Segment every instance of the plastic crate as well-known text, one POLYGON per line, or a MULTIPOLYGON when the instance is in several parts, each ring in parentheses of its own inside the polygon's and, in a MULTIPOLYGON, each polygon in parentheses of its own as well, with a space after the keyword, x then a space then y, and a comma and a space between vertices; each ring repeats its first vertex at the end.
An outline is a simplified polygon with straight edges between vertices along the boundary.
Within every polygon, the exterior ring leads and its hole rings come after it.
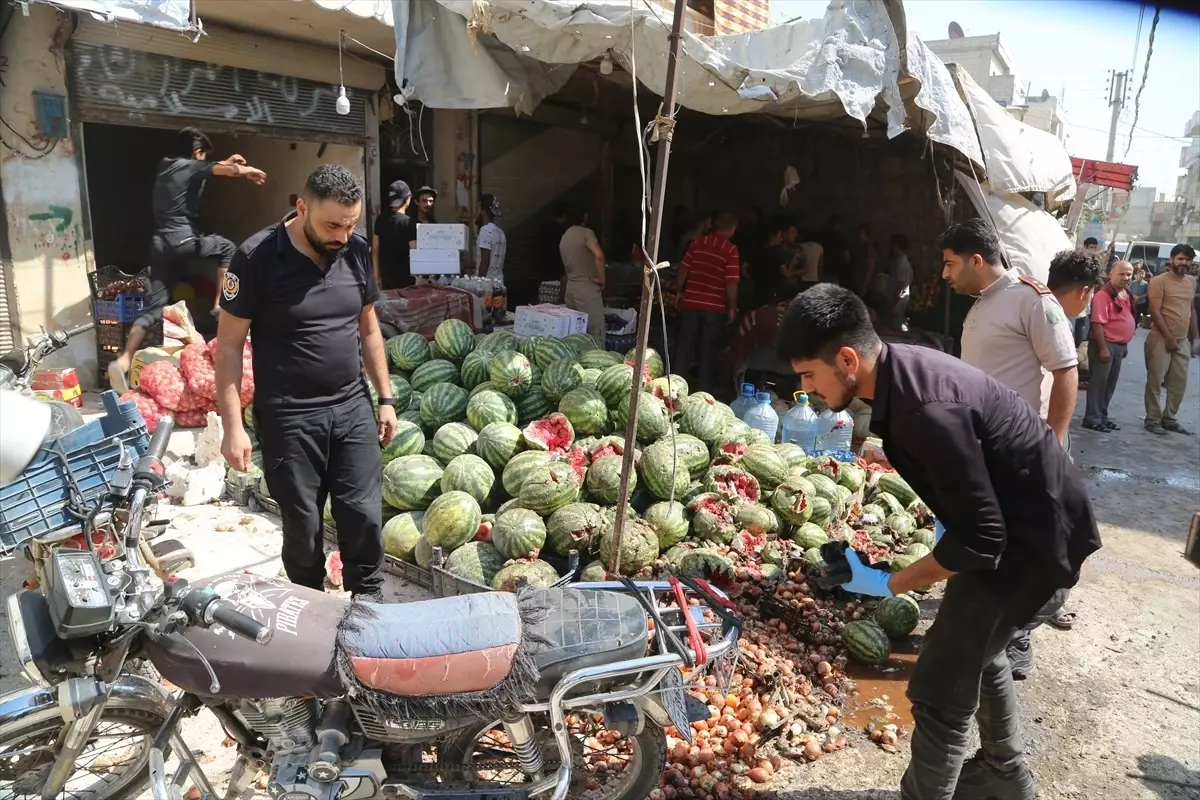
POLYGON ((145 305, 145 297, 140 295, 122 294, 111 300, 94 300, 94 316, 97 322, 102 324, 107 322, 126 323, 134 322, 143 312, 145 305))
POLYGON ((93 299, 100 299, 104 290, 116 281, 125 281, 137 279, 145 291, 149 291, 149 269, 145 268, 135 275, 123 272, 114 265, 107 265, 97 270, 87 273, 93 299))
POLYGON ((116 469, 123 448, 131 448, 135 458, 145 453, 149 444, 149 434, 133 402, 120 403, 115 392, 109 390, 102 394, 106 415, 45 444, 31 464, 16 481, 0 490, 0 553, 7 553, 34 537, 81 527, 83 518, 96 500, 108 491, 110 477, 116 469))

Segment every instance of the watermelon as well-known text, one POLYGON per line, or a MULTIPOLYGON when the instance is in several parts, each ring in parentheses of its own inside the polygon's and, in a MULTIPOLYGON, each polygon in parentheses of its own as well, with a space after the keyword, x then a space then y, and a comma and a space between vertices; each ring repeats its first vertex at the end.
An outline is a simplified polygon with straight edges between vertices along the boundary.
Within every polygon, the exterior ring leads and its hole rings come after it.
POLYGON ((472 427, 479 431, 488 425, 497 422, 504 422, 514 425, 519 420, 516 406, 509 397, 493 389, 488 389, 479 392, 469 397, 466 409, 466 418, 472 427))
POLYGON ((543 370, 539 365, 531 361, 530 366, 530 371, 531 387, 541 388, 543 370))
POLYGON ((911 595, 903 594, 884 599, 876 608, 874 614, 874 621, 891 639, 900 639, 908 636, 914 631, 920 620, 921 609, 918 603, 911 595))
POLYGON ((496 520, 491 533, 491 542, 505 559, 536 558, 546 542, 547 529, 539 514, 524 508, 510 510, 496 520))
POLYGON ((894 573, 902 570, 910 566, 920 560, 918 556, 905 554, 901 554, 893 557, 889 563, 890 571, 894 573))
POLYGON ((756 503, 742 503, 735 508, 735 522, 739 529, 759 535, 774 534, 779 532, 780 526, 778 516, 771 509, 756 503))
POLYGON ((811 522, 806 522, 797 527, 792 536, 792 540, 804 550, 808 550, 812 548, 818 548, 829 541, 829 537, 825 532, 822 527, 811 522))
POLYGON ((529 423, 522 431, 523 440, 528 449, 547 451, 557 453, 563 453, 570 449, 574 441, 575 432, 571 423, 566 416, 558 412, 554 412, 539 420, 529 423))
POLYGON ((748 447, 738 462, 738 466, 753 475, 758 481, 761 488, 766 491, 772 491, 779 485, 785 481, 789 470, 785 461, 771 444, 755 444, 748 447))
POLYGON ((806 467, 808 458, 801 447, 797 444, 789 442, 783 442, 774 446, 776 450, 787 465, 790 471, 796 467, 806 467))
POLYGON ((532 372, 529 360, 519 352, 509 350, 496 352, 495 357, 490 366, 489 373, 491 381, 499 391, 513 398, 518 398, 527 393, 532 385, 532 372))
POLYGON ((751 427, 746 436, 748 445, 754 445, 767 446, 773 449, 774 441, 764 432, 751 427))
POLYGON ((582 372, 582 386, 594 389, 597 381, 601 373, 602 370, 586 368, 582 372))
POLYGON ((894 534, 899 537, 907 538, 916 530, 916 526, 914 518, 905 512, 900 512, 889 515, 885 521, 886 527, 894 534))
POLYGON ((906 547, 903 554, 907 556, 914 556, 919 559, 928 555, 932 552, 927 546, 921 543, 912 543, 906 547))
POLYGON ((423 394, 419 391, 413 390, 410 396, 410 400, 406 409, 408 411, 412 411, 419 412, 420 408, 420 403, 423 398, 423 394))
POLYGON ((897 513, 906 513, 905 507, 899 503, 896 497, 887 492, 876 492, 872 498, 872 504, 876 505, 882 508, 885 513, 885 517, 897 513))
POLYGON ((684 578, 708 580, 718 588, 727 590, 736 585, 735 577, 732 563, 726 558, 713 550, 703 548, 688 552, 679 559, 678 571, 684 578))
POLYGON ((653 497, 662 500, 678 498, 686 492, 691 480, 687 468, 668 439, 664 439, 647 447, 643 452, 639 467, 640 481, 653 497))
POLYGON ((443 548, 444 554, 448 554, 473 539, 479 527, 482 514, 478 503, 471 495, 461 491, 452 491, 440 495, 432 501, 425 513, 423 529, 424 535, 431 545, 443 548))
POLYGON ((446 465, 459 456, 472 451, 478 437, 476 431, 465 423, 453 422, 441 426, 434 435, 432 441, 432 449, 434 457, 442 464, 446 465))
POLYGON ((596 382, 596 389, 604 397, 606 404, 609 408, 616 408, 621 399, 627 398, 630 392, 633 372, 631 366, 621 363, 604 369, 596 382))
POLYGON ((607 581, 607 571, 605 565, 597 559, 590 562, 582 568, 579 574, 579 582, 586 583, 603 582, 607 581))
MULTIPOLYGON (((644 363, 649 371, 648 379, 651 380, 662 377, 665 373, 665 367, 663 358, 654 348, 647 348, 645 352, 644 363)), ((636 357, 636 348, 629 351, 625 355, 624 363, 631 366, 635 363, 636 357)))
POLYGON ((423 426, 430 430, 435 430, 448 423, 465 419, 468 397, 466 390, 450 383, 432 385, 423 394, 420 412, 423 426))
POLYGON ((524 424, 543 417, 556 409, 553 402, 543 391, 540 386, 532 386, 525 394, 516 399, 519 423, 524 424))
POLYGON ((607 408, 604 398, 597 390, 581 386, 564 393, 557 408, 571 423, 577 433, 588 435, 602 433, 607 423, 607 408))
POLYGON ((411 375, 411 385, 414 390, 423 393, 427 392, 432 386, 439 384, 456 384, 460 376, 459 368, 452 362, 442 359, 433 359, 421 364, 411 375))
POLYGON ((690 517, 685 506, 679 502, 657 502, 648 507, 644 516, 645 521, 656 534, 660 550, 666 550, 678 543, 686 536, 690 528, 690 517))
POLYGON ((473 331, 467 323, 458 319, 447 319, 440 323, 435 330, 434 340, 440 351, 450 359, 456 361, 462 361, 475 348, 475 340, 473 331))
MULTIPOLYGON (((615 455, 606 455, 600 457, 593 462, 586 474, 585 484, 589 498, 601 504, 611 505, 617 502, 623 460, 621 456, 615 455)), ((630 476, 631 490, 636 483, 636 474, 631 472, 630 476)))
POLYGON ((578 361, 584 369, 597 369, 602 371, 608 368, 622 363, 622 358, 619 354, 612 352, 598 349, 596 350, 590 350, 579 354, 578 361))
POLYGON ((934 529, 923 528, 914 532, 911 540, 913 544, 922 544, 926 547, 932 550, 936 544, 936 537, 934 529))
POLYGON ((423 534, 418 540, 416 545, 413 550, 413 555, 415 563, 424 569, 428 570, 431 566, 433 558, 433 548, 426 537, 423 534))
POLYGON ((473 497, 481 508, 490 506, 497 479, 492 469, 485 460, 474 454, 461 454, 449 461, 444 469, 440 484, 442 493, 457 491, 465 492, 473 497))
POLYGON ((397 427, 390 443, 383 448, 382 459, 383 467, 396 458, 403 456, 419 454, 425 445, 425 437, 419 425, 407 420, 398 420, 397 427))
MULTIPOLYGON (((394 407, 397 411, 406 409, 411 401, 412 389, 408 381, 401 375, 389 373, 389 383, 392 397, 395 401, 394 407)), ((378 408, 378 394, 372 382, 368 378, 367 385, 373 407, 378 408)))
POLYGON ((673 415, 679 411, 681 402, 688 394, 688 385, 685 379, 678 375, 669 375, 654 379, 646 385, 646 390, 653 394, 664 402, 669 412, 673 415))
POLYGON ((410 422, 419 427, 422 425, 419 408, 412 410, 407 410, 397 415, 398 421, 405 421, 410 422))
POLYGON ((722 544, 730 543, 736 531, 733 508, 722 496, 712 493, 702 493, 691 500, 687 507, 692 513, 692 530, 700 538, 722 544))
POLYGON ((385 344, 385 351, 389 365, 392 369, 408 372, 412 371, 429 360, 430 354, 427 342, 423 337, 416 333, 410 332, 387 340, 385 344))
POLYGON ((536 348, 539 342, 547 337, 539 335, 533 335, 526 337, 517 337, 516 350, 532 362, 535 358, 536 348))
POLYGON ((821 473, 814 473, 810 472, 807 476, 807 480, 811 483, 817 496, 822 497, 829 501, 831 505, 840 501, 837 489, 837 484, 829 477, 821 473))
POLYGON ((472 390, 482 384, 490 382, 490 366, 495 356, 491 351, 476 350, 471 352, 463 361, 460 371, 460 382, 465 389, 472 390))
POLYGON ((506 422, 493 422, 481 428, 475 446, 476 452, 493 470, 502 471, 515 455, 522 450, 521 431, 516 426, 506 422))
POLYGON ((680 418, 680 431, 694 436, 711 448, 728 428, 731 420, 720 408, 718 403, 705 400, 700 394, 694 394, 683 400, 680 418))
POLYGON ((680 433, 673 436, 663 437, 669 439, 673 438, 676 450, 681 460, 686 466, 691 477, 696 478, 700 477, 708 470, 711 459, 707 445, 696 437, 688 434, 680 433))
POLYGON ((514 498, 507 501, 500 505, 495 514, 495 519, 499 519, 504 514, 512 510, 521 508, 519 500, 514 498))
POLYGON ((859 491, 864 485, 866 481, 866 470, 855 463, 842 463, 837 479, 838 484, 845 487, 852 493, 859 491))
POLYGON ((490 587, 495 576, 503 567, 506 560, 490 542, 472 541, 455 550, 446 558, 444 569, 457 577, 485 587, 490 587))
POLYGON ((384 524, 382 534, 386 554, 395 558, 415 564, 414 549, 423 532, 423 522, 424 512, 415 511, 395 515, 384 524))
MULTIPOLYGON (((658 555, 659 547, 657 534, 643 521, 627 516, 624 523, 621 540, 618 567, 620 574, 631 575, 652 564, 658 555)), ((599 549, 601 560, 605 565, 612 564, 615 551, 615 527, 610 523, 600 536, 599 549)))
POLYGON ((875 622, 867 620, 853 620, 844 626, 841 637, 842 644, 851 658, 866 665, 879 665, 887 662, 891 653, 890 644, 887 633, 875 622))
POLYGON ((568 462, 554 462, 538 468, 523 482, 518 496, 522 506, 543 516, 547 516, 578 499, 580 491, 580 481, 575 471, 568 462))
POLYGON ((830 525, 833 520, 833 508, 829 501, 824 498, 817 495, 807 495, 810 505, 810 509, 809 522, 823 529, 830 525))
POLYGON ((808 522, 812 514, 812 509, 808 494, 795 481, 788 481, 776 488, 770 498, 771 506, 785 522, 798 526, 808 522))
POLYGON ((582 385, 583 379, 583 368, 574 360, 561 360, 553 363, 546 367, 540 383, 544 393, 554 401, 560 401, 565 394, 582 385))
POLYGON ((475 349, 493 352, 503 350, 516 350, 517 338, 513 333, 506 331, 497 331, 484 335, 477 344, 475 349))
POLYGON ((880 491, 892 495, 898 502, 902 510, 919 498, 906 481, 896 473, 882 473, 878 478, 875 485, 880 491))
POLYGON ((547 521, 546 530, 546 540, 551 550, 561 556, 568 556, 570 549, 586 554, 591 548, 592 541, 604 527, 604 520, 600 513, 599 507, 594 504, 575 502, 556 510, 547 521))
POLYGON ((749 472, 733 466, 715 466, 710 469, 706 475, 704 482, 705 491, 718 494, 733 502, 757 502, 760 497, 760 488, 757 480, 749 472))
POLYGON ((589 334, 583 333, 569 334, 562 340, 570 344, 577 354, 581 354, 588 351, 599 349, 602 345, 598 344, 595 338, 589 334))
POLYGON ((516 592, 519 586, 523 584, 532 588, 545 588, 553 586, 558 582, 559 577, 553 566, 546 562, 539 559, 523 559, 508 564, 495 575, 492 582, 492 588, 499 591, 516 592))
POLYGON ((578 356, 578 351, 569 343, 562 339, 546 337, 540 340, 534 345, 533 360, 543 371, 548 370, 552 364, 562 361, 572 361, 578 356))
POLYGON ((423 455, 409 455, 394 459, 384 468, 382 477, 383 499, 389 505, 402 511, 422 509, 426 508, 440 492, 440 483, 443 472, 442 468, 434 458, 423 455))
POLYGON ((540 451, 526 451, 515 454, 503 468, 502 479, 503 487, 510 497, 518 498, 524 484, 534 471, 554 461, 556 457, 549 453, 540 451))
POLYGON ((807 568, 810 573, 815 574, 821 573, 828 567, 824 559, 820 547, 813 547, 805 551, 803 559, 807 568))
MULTIPOLYGON (((670 424, 670 417, 663 402, 652 394, 639 392, 637 396, 638 410, 636 437, 639 442, 646 443, 655 441, 666 433, 670 424)), ((628 418, 631 396, 627 394, 618 401, 615 419, 618 430, 624 430, 628 424, 628 418)))

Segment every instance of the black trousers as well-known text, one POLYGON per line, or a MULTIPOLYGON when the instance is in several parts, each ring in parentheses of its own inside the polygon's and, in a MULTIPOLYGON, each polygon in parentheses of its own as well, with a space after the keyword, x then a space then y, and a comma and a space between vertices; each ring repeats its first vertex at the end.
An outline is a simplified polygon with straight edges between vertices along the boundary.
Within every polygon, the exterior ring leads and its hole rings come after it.
POLYGON ((694 359, 698 357, 699 365, 696 375, 696 388, 710 392, 720 387, 715 387, 715 375, 722 337, 726 324, 726 316, 721 313, 682 308, 679 314, 680 324, 675 351, 672 357, 672 367, 680 373, 687 375, 694 359))
POLYGON ((1005 649, 1018 630, 1026 626, 1053 595, 1056 588, 1043 579, 1035 566, 1030 565, 1005 577, 994 572, 968 572, 950 578, 936 618, 925 639, 906 694, 912 703, 915 726, 911 741, 911 761, 900 786, 903 800, 952 800, 968 747, 971 717, 978 723, 984 758, 999 771, 1014 776, 1024 770, 1023 743, 1018 729, 1016 695, 1005 649))
POLYGON ((323 511, 327 496, 330 500, 342 560, 344 588, 356 593, 376 593, 381 587, 383 562, 381 460, 377 421, 366 391, 332 407, 301 411, 255 410, 255 425, 262 451, 264 475, 272 498, 280 505, 283 537, 282 559, 289 581, 319 590, 323 589, 325 574, 323 511))
POLYGON ((236 251, 236 246, 230 239, 217 235, 191 236, 183 233, 173 234, 156 233, 152 238, 151 255, 150 289, 144 311, 135 324, 148 329, 161 320, 163 309, 170 304, 175 288, 183 276, 188 261, 192 259, 217 259, 220 268, 228 268, 236 251))

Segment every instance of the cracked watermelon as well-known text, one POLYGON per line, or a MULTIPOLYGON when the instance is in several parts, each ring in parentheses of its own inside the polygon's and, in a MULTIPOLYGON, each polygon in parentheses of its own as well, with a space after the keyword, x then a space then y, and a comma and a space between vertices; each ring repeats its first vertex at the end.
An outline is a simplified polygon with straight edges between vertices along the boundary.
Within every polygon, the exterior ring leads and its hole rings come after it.
POLYGON ((453 491, 442 494, 434 499, 425 512, 423 530, 425 536, 431 545, 441 547, 445 555, 474 539, 480 525, 482 513, 476 500, 467 493, 460 491, 453 491))
POLYGON ((669 441, 673 438, 676 451, 687 469, 691 478, 699 478, 707 471, 711 460, 708 447, 698 438, 689 434, 680 433, 671 437, 669 433, 663 439, 669 441))
POLYGON ((474 429, 464 423, 458 422, 453 422, 442 425, 433 436, 432 443, 433 456, 442 464, 446 465, 459 456, 473 451, 478 435, 474 429))
POLYGON ((384 524, 382 533, 386 555, 416 564, 414 551, 418 541, 423 536, 423 524, 424 512, 414 511, 395 515, 384 524))
POLYGON ((674 374, 653 379, 647 385, 646 390, 653 394, 665 403, 669 413, 673 416, 681 410, 681 403, 688 395, 689 388, 685 379, 678 375, 674 374))
POLYGON ((425 437, 419 425, 407 420, 398 420, 395 433, 390 443, 383 448, 382 457, 383 467, 395 459, 403 456, 420 454, 425 444, 425 437))
MULTIPOLYGON (((585 481, 588 497, 594 501, 602 504, 611 505, 617 503, 622 467, 622 457, 617 455, 604 455, 594 460, 587 471, 585 481)), ((636 472, 630 472, 631 492, 636 482, 636 472)))
POLYGON ((385 345, 385 351, 389 365, 393 369, 401 371, 410 372, 416 369, 430 359, 429 347, 425 339, 417 333, 410 332, 388 339, 385 345))
POLYGON ((690 483, 690 476, 687 467, 667 437, 644 450, 639 465, 640 483, 645 486, 651 495, 661 501, 680 497, 686 492, 690 483))
POLYGON ((475 447, 477 455, 483 458, 493 470, 503 471, 508 463, 522 450, 521 431, 515 425, 505 422, 492 422, 480 429, 475 447))
POLYGON ((760 497, 760 488, 757 479, 747 471, 733 466, 715 466, 708 471, 704 481, 705 490, 722 496, 732 502, 757 502, 760 497))
POLYGON ((723 497, 714 493, 702 493, 694 498, 687 506, 693 515, 692 520, 692 529, 698 537, 721 544, 727 544, 731 542, 736 530, 733 508, 723 497))
POLYGON ((773 492, 770 498, 771 505, 783 520, 793 525, 802 525, 810 520, 813 512, 808 495, 801 486, 794 482, 790 481, 782 484, 773 492))
POLYGON ((683 577, 706 580, 727 593, 736 595, 739 591, 734 591, 738 586, 731 561, 713 550, 702 548, 685 553, 679 560, 678 571, 683 577))
POLYGON ((761 488, 766 491, 772 491, 779 485, 785 481, 789 471, 786 463, 773 446, 769 444, 755 444, 748 447, 739 460, 738 465, 756 478, 761 488))
MULTIPOLYGON (((666 433, 670 425, 670 417, 663 402, 652 394, 639 392, 637 396, 638 410, 636 437, 639 442, 646 443, 654 442, 666 433)), ((615 418, 619 431, 627 427, 631 395, 626 395, 618 402, 615 418)))
MULTIPOLYGON (((658 535, 643 521, 627 517, 623 526, 618 565, 620 574, 631 575, 652 564, 659 554, 658 535)), ((615 542, 615 530, 611 525, 601 534, 599 548, 602 563, 610 565, 613 561, 615 542)))
POLYGON ((547 451, 555 453, 564 453, 569 449, 574 441, 575 432, 568 418, 560 413, 554 412, 541 419, 529 423, 522 431, 523 440, 529 449, 547 451))
POLYGON ((560 401, 565 394, 582 385, 583 379, 583 369, 575 360, 560 360, 545 367, 540 383, 544 393, 554 401, 560 401))
POLYGON ((396 458, 384 468, 382 477, 383 499, 389 505, 402 511, 424 509, 438 496, 443 469, 434 458, 424 455, 410 455, 396 458))
POLYGON ((551 463, 556 458, 552 454, 541 451, 523 451, 513 456, 503 468, 502 479, 502 484, 509 497, 518 498, 524 484, 536 470, 551 463))
POLYGON ((516 592, 522 582, 532 588, 547 588, 552 586, 560 579, 553 566, 546 562, 538 559, 526 559, 513 562, 507 565, 498 572, 492 582, 492 588, 499 591, 516 592))
POLYGON ((558 410, 568 418, 577 433, 591 435, 602 433, 607 426, 608 411, 604 397, 596 389, 580 386, 564 394, 559 403, 558 410))
POLYGON ((777 516, 771 509, 756 503, 742 503, 735 508, 735 522, 740 529, 758 534, 773 534, 779 531, 780 524, 777 516))
POLYGON ((513 398, 518 398, 530 391, 532 384, 532 372, 530 363, 527 357, 516 351, 497 351, 489 369, 489 373, 491 381, 499 391, 513 398))
POLYGON ((459 319, 447 319, 440 323, 435 330, 434 339, 441 351, 452 360, 461 361, 474 350, 475 344, 474 334, 470 326, 465 322, 459 319))
POLYGON ((595 582, 605 582, 607 579, 607 571, 604 564, 597 559, 590 562, 580 570, 579 581, 584 583, 595 582))
POLYGON ((584 555, 591 550, 592 542, 602 530, 605 523, 598 506, 594 504, 576 502, 567 505, 552 513, 546 524, 546 540, 551 551, 565 557, 573 549, 584 555))
POLYGON ((440 484, 442 492, 461 491, 471 495, 482 508, 490 505, 496 483, 496 477, 491 467, 479 456, 472 454, 461 454, 449 461, 444 470, 440 484))
POLYGON ((557 461, 536 469, 523 483, 518 496, 522 506, 543 516, 547 516, 578 499, 580 492, 580 482, 574 468, 567 462, 557 461))
POLYGON ((533 511, 523 508, 512 509, 496 519, 491 532, 491 543, 502 556, 508 559, 537 558, 547 539, 547 529, 541 517, 533 511))
MULTIPOLYGON (((665 367, 663 357, 654 349, 648 347, 645 352, 644 364, 648 371, 647 381, 662 377, 665 373, 665 367)), ((636 357, 636 348, 627 352, 625 356, 624 363, 631 366, 635 363, 636 357)))
POLYGON ((444 569, 457 577, 485 587, 490 587, 496 575, 503 567, 506 560, 493 545, 485 541, 472 541, 460 547, 450 554, 445 563, 444 569))
POLYGON ((435 431, 444 425, 465 419, 468 397, 466 390, 453 384, 445 383, 432 385, 423 393, 420 411, 422 423, 426 428, 435 431))
POLYGON ((660 551, 666 550, 685 538, 690 528, 690 517, 684 505, 679 502, 657 502, 648 507, 644 515, 645 522, 656 532, 660 551))
POLYGON ((729 426, 730 420, 715 401, 709 401, 700 394, 689 395, 683 402, 679 422, 681 432, 692 435, 703 442, 710 448, 714 445, 729 426))

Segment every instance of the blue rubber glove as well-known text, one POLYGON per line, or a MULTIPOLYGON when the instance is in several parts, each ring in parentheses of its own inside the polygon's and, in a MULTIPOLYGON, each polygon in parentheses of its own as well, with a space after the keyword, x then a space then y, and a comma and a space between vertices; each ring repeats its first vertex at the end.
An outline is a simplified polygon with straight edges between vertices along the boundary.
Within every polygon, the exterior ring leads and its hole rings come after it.
POLYGON ((845 555, 851 569, 852 579, 841 587, 846 591, 866 595, 880 597, 891 597, 895 596, 888 585, 891 574, 886 571, 874 568, 863 563, 856 551, 847 548, 845 555))
POLYGON ((935 545, 940 542, 946 531, 944 527, 941 522, 935 520, 935 526, 934 530, 935 534, 935 545))

